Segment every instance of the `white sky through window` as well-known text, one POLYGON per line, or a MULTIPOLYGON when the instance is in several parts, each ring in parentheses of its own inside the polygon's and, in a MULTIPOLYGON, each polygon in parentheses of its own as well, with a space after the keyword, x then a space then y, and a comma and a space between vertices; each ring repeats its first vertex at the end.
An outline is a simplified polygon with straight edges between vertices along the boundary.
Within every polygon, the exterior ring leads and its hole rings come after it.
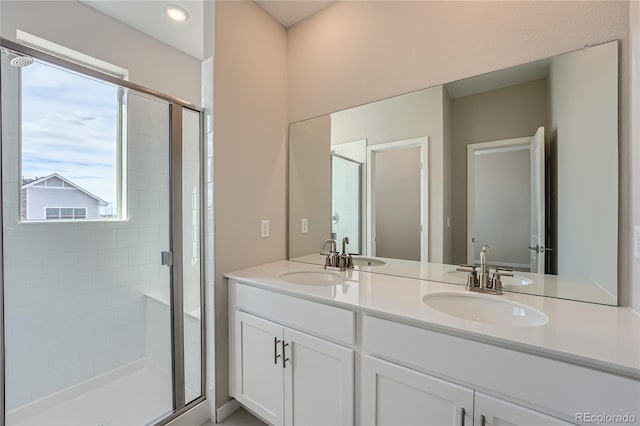
POLYGON ((24 179, 34 179, 57 173, 111 204, 115 210, 117 184, 116 169, 118 114, 118 90, 115 86, 35 61, 33 65, 22 69, 22 174, 24 179))

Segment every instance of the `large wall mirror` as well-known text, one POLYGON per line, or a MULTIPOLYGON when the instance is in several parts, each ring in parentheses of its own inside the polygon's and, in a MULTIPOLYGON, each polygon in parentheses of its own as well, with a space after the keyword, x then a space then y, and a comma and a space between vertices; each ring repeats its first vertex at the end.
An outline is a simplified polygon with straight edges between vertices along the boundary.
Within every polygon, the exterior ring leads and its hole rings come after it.
POLYGON ((372 272, 463 284, 467 274, 456 270, 456 265, 478 263, 481 248, 489 245, 489 264, 514 269, 515 276, 504 281, 504 290, 617 305, 618 199, 618 41, 608 43, 437 86, 291 124, 289 167, 289 259, 323 265, 320 244, 325 239, 350 240, 346 250, 354 255, 356 267, 372 272))

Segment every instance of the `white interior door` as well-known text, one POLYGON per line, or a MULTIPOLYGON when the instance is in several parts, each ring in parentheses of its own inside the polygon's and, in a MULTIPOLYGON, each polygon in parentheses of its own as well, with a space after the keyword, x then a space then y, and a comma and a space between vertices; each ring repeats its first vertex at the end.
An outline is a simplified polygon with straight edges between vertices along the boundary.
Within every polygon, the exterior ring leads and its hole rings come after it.
POLYGON ((545 142, 544 128, 540 126, 533 138, 530 147, 531 157, 531 239, 529 247, 531 251, 531 272, 536 272, 544 275, 545 269, 545 213, 545 142))
POLYGON ((367 250, 366 255, 428 262, 429 256, 428 250, 429 208, 428 175, 428 137, 411 139, 367 146, 367 250), (400 161, 394 160, 383 165, 385 157, 393 157, 397 154, 408 153, 416 150, 418 155, 409 155, 410 161, 406 161, 406 157, 400 161), (405 177, 410 177, 411 185, 402 182, 405 177), (408 185, 417 190, 409 190, 408 185))
POLYGON ((528 271, 531 263, 529 246, 531 237, 531 174, 530 169, 532 136, 528 137, 473 144, 468 145, 467 221, 468 237, 467 264, 479 263, 480 248, 486 245, 491 247, 490 263, 494 265, 528 271))

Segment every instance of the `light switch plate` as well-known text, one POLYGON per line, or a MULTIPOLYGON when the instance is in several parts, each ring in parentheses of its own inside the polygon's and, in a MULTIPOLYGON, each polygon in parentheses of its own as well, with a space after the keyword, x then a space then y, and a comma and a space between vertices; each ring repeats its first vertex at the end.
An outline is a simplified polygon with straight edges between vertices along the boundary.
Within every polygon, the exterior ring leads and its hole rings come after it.
POLYGON ((270 235, 270 221, 265 219, 266 220, 261 220, 261 237, 264 238, 268 238, 270 235))
POLYGON ((634 255, 636 259, 640 259, 640 226, 635 226, 634 229, 634 255))
POLYGON ((308 219, 306 218, 302 218, 301 221, 301 233, 306 234, 308 233, 308 219))

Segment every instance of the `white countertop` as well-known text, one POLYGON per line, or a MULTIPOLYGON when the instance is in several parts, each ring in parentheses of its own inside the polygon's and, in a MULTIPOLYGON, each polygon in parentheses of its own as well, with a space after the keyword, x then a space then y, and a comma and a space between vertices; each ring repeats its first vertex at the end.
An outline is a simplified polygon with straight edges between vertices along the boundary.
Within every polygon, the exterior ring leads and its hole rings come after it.
POLYGON ((515 293, 486 297, 499 297, 528 305, 544 312, 550 318, 547 324, 535 327, 516 327, 488 324, 457 318, 432 309, 422 302, 424 295, 440 292, 465 292, 464 287, 445 283, 352 270, 340 272, 348 277, 347 285, 325 286, 307 286, 288 283, 278 278, 282 273, 294 271, 322 270, 321 266, 289 261, 282 261, 227 273, 224 277, 236 279, 248 284, 312 300, 411 322, 435 330, 505 347, 562 360, 634 378, 640 380, 640 315, 629 308, 610 306, 515 293))
MULTIPOLYGON (((617 299, 596 283, 589 280, 563 276, 517 271, 513 273, 518 277, 526 279, 527 285, 509 285, 505 279, 504 291, 553 297, 617 306, 617 299)), ((384 261, 385 265, 373 266, 355 266, 358 270, 388 275, 407 277, 454 284, 466 284, 466 273, 456 271, 457 265, 430 263, 397 259, 377 258, 384 261)), ((292 259, 292 261, 320 265, 324 265, 325 256, 318 254, 312 254, 292 259)))

